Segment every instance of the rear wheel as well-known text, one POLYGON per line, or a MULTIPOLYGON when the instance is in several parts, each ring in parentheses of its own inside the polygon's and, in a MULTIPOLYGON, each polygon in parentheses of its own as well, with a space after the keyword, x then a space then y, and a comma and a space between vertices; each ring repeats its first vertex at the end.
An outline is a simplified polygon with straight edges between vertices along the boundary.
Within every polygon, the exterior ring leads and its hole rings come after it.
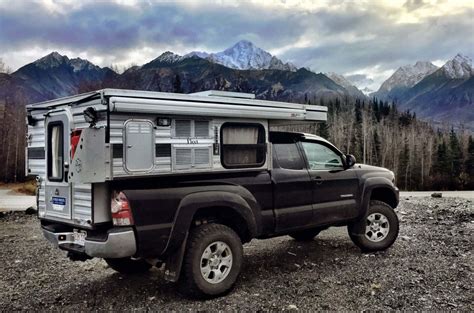
POLYGON ((153 266, 146 261, 141 259, 123 258, 107 258, 104 259, 109 266, 116 271, 123 274, 137 274, 146 272, 153 266))
POLYGON ((367 213, 363 219, 348 226, 349 235, 353 242, 362 250, 367 252, 384 250, 390 247, 397 238, 399 230, 399 223, 397 215, 389 205, 383 202, 372 200, 367 213))
POLYGON ((313 228, 315 229, 310 229, 298 231, 289 234, 290 238, 291 237, 297 241, 310 241, 314 239, 321 231, 321 229, 317 228, 313 228))
POLYGON ((189 296, 198 298, 219 296, 230 291, 236 281, 240 271, 243 255, 242 245, 239 236, 230 228, 226 226, 218 224, 207 224, 195 228, 191 230, 187 245, 180 281, 181 291, 189 296))

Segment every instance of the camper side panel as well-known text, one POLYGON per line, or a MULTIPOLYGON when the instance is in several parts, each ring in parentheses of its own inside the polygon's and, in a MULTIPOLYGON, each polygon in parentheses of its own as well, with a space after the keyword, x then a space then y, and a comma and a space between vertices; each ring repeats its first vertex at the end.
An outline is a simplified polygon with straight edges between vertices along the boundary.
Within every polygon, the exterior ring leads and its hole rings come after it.
MULTIPOLYGON (((110 139, 112 162, 112 177, 117 178, 122 177, 167 174, 177 174, 195 172, 223 171, 242 170, 237 168, 233 169, 226 168, 222 165, 220 139, 222 125, 226 123, 235 123, 253 125, 261 125, 265 137, 264 144, 268 144, 268 120, 262 120, 202 117, 176 116, 136 115, 113 113, 110 116, 110 139), (134 171, 133 167, 128 164, 127 155, 129 149, 133 150, 134 146, 141 147, 143 158, 148 158, 151 152, 154 162, 147 170, 139 171, 134 171), (149 141, 149 134, 146 127, 147 123, 153 125, 154 132, 149 149, 144 148, 143 143, 133 142, 134 134, 144 131, 140 138, 147 142, 149 141), (159 119, 166 120, 163 124, 159 119), (144 130, 139 125, 143 123, 144 130)), ((271 165, 271 159, 268 152, 265 163, 256 168, 268 169, 271 165)))

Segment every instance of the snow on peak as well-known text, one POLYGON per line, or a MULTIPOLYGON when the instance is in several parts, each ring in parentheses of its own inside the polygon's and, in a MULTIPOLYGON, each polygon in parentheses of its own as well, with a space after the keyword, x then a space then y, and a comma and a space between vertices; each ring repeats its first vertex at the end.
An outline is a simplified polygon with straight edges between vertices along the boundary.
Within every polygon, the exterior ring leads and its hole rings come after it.
POLYGON ((55 51, 38 60, 33 63, 37 65, 37 66, 44 69, 48 68, 57 67, 62 64, 65 63, 69 62, 69 60, 67 56, 63 56, 57 52, 55 51))
POLYGON ((256 69, 273 69, 293 71, 297 70, 296 66, 290 63, 284 63, 279 59, 268 52, 258 47, 248 40, 241 40, 223 51, 215 53, 211 53, 196 51, 191 52, 185 55, 183 58, 187 58, 195 56, 208 60, 214 63, 217 63, 230 68, 243 70, 256 69))
POLYGON ((339 85, 345 88, 354 87, 355 87, 353 83, 348 80, 342 75, 338 74, 334 72, 329 72, 324 74, 339 85))
POLYGON ((216 63, 219 63, 227 67, 237 69, 268 69, 272 60, 272 55, 269 53, 257 47, 253 43, 243 40, 238 42, 231 47, 224 50, 224 51, 209 55, 210 60, 216 63))
POLYGON ((380 87, 379 91, 383 91, 388 92, 396 87, 405 87, 409 88, 415 85, 422 80, 422 79, 436 71, 438 68, 430 62, 426 61, 419 61, 412 65, 406 65, 401 67, 394 72, 380 87))
POLYGON ((155 61, 163 62, 164 63, 174 63, 180 61, 183 57, 179 55, 169 51, 163 52, 160 56, 155 59, 155 61))
POLYGON ((75 59, 70 59, 68 63, 73 67, 73 71, 76 72, 78 72, 84 70, 91 70, 99 67, 86 60, 84 60, 80 58, 73 58, 75 59))
POLYGON ((453 59, 448 61, 443 65, 442 70, 446 76, 452 79, 465 79, 471 77, 473 74, 472 64, 472 60, 468 57, 461 54, 457 54, 453 59))

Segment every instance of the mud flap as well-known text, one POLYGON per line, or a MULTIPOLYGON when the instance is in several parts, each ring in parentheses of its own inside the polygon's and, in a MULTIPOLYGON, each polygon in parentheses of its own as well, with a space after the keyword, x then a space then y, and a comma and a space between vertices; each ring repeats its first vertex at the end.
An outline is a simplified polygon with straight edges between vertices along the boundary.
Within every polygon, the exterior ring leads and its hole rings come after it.
POLYGON ((172 282, 177 282, 179 279, 182 265, 184 257, 189 232, 187 232, 183 241, 179 249, 177 249, 174 253, 167 257, 165 263, 165 267, 164 276, 165 280, 172 282))

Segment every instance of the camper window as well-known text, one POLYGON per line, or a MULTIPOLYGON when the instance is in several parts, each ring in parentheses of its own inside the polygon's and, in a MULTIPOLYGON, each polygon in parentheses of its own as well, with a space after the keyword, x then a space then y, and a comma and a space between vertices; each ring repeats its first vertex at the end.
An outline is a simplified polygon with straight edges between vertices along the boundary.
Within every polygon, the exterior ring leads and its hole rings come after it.
POLYGON ((258 124, 232 123, 226 123, 221 127, 222 149, 221 160, 224 167, 229 168, 258 167, 262 166, 265 162, 266 149, 265 140, 265 131, 262 125, 258 124))
POLYGON ((48 130, 48 176, 49 180, 54 181, 62 181, 63 177, 63 162, 64 158, 63 139, 63 124, 59 122, 49 123, 48 130))

